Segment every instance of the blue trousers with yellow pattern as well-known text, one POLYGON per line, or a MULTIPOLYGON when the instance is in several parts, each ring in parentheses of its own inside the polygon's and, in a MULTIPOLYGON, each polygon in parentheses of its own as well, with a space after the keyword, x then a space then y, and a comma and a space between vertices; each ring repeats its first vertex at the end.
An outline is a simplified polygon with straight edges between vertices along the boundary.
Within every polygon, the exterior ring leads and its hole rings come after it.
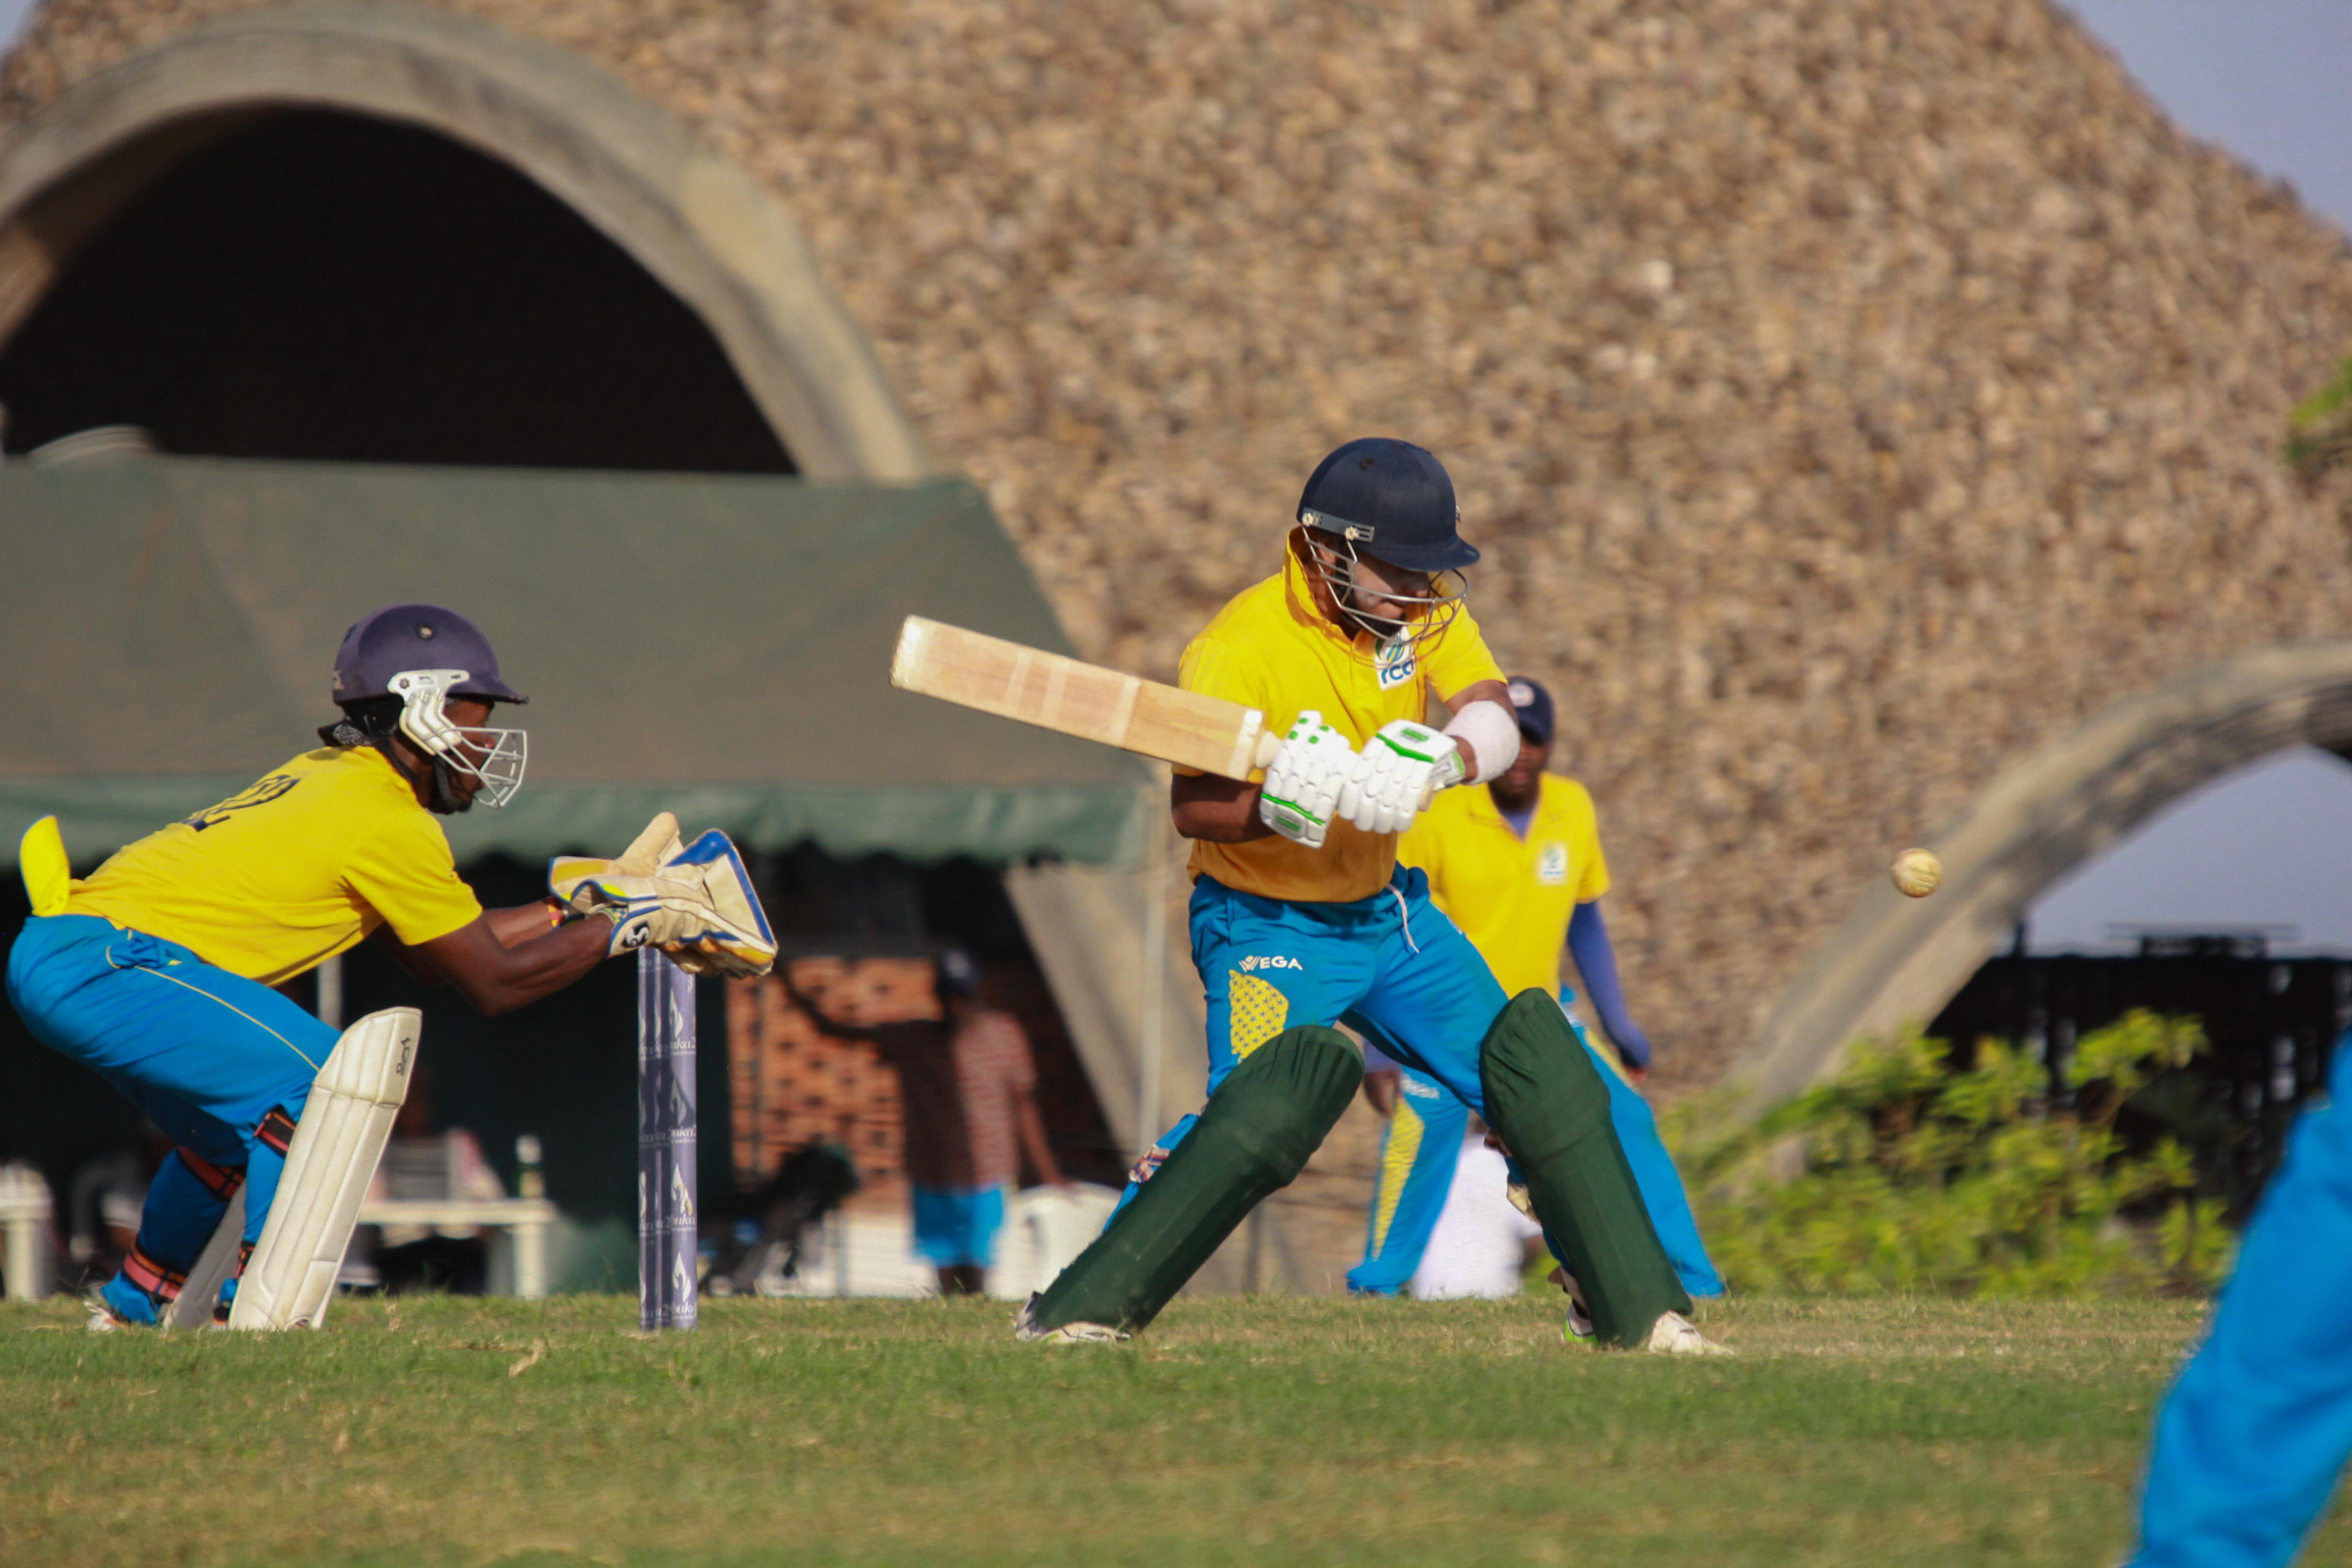
POLYGON ((187 948, 84 914, 31 918, 14 943, 7 969, 7 996, 33 1034, 47 1046, 92 1068, 147 1114, 176 1145, 150 1185, 135 1245, 123 1268, 100 1291, 111 1311, 131 1321, 153 1324, 173 1301, 242 1183, 247 1193, 245 1247, 258 1239, 283 1166, 283 1154, 319 1068, 336 1042, 336 1032, 270 988, 213 966, 187 948))
MULTIPOLYGON (((1364 1259, 1347 1276, 1351 1291, 1396 1295, 1411 1280, 1444 1207, 1464 1138, 1468 1111, 1426 1076, 1406 1068, 1377 1168, 1364 1259)), ((1685 1290, 1694 1297, 1723 1296, 1727 1287, 1705 1249, 1678 1172, 1665 1149, 1648 1104, 1590 1039, 1571 1014, 1570 1021, 1599 1070, 1611 1096, 1612 1121, 1654 1228, 1685 1290)), ((1372 1033, 1373 1042, 1387 1051, 1387 1040, 1372 1033)), ((1563 992, 1563 1003, 1573 1000, 1573 992, 1563 992)))
MULTIPOLYGON (((1196 879, 1191 901, 1192 952, 1207 999, 1208 1091, 1212 1094, 1239 1062, 1286 1028, 1342 1023, 1381 1038, 1400 1061, 1420 1069, 1461 1105, 1484 1107, 1478 1048, 1507 999, 1479 953, 1429 898, 1425 875, 1400 866, 1381 893, 1347 903, 1294 903, 1236 891, 1205 876, 1196 879)), ((1173 1150, 1195 1121, 1187 1116, 1160 1140, 1160 1151, 1173 1150)))

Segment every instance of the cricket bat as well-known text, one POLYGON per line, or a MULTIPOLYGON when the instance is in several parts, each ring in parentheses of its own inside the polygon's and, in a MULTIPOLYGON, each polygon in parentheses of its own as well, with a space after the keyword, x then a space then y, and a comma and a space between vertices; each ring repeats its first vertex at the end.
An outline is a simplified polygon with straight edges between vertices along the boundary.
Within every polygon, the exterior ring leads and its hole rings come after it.
POLYGON ((889 673, 894 687, 1243 782, 1271 761, 1282 737, 1267 730, 1263 711, 911 615, 903 624, 889 673))

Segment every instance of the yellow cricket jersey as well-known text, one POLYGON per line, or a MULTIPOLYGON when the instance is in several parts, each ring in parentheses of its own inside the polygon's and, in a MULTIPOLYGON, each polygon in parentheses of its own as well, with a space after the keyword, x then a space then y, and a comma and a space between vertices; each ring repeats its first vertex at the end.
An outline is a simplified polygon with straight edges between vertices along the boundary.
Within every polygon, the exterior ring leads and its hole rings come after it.
POLYGON ((1582 784, 1547 773, 1539 778, 1539 798, 1524 841, 1505 818, 1486 786, 1463 786, 1443 792, 1400 841, 1399 858, 1425 871, 1433 900, 1479 951, 1506 993, 1515 995, 1527 988, 1559 989, 1560 955, 1575 905, 1598 900, 1610 887, 1593 804, 1582 784))
MULTIPOLYGON (((1503 679, 1475 621, 1465 609, 1437 636, 1392 658, 1367 633, 1348 634, 1318 612, 1305 569, 1292 552, 1283 572, 1236 595, 1184 650, 1179 679, 1182 688, 1260 709, 1275 733, 1286 731, 1302 710, 1314 710, 1358 747, 1391 721, 1424 719, 1431 692, 1446 699, 1480 681, 1503 679)), ((1367 835, 1346 821, 1334 821, 1323 847, 1315 850, 1276 836, 1234 845, 1194 841, 1190 868, 1238 890, 1292 902, 1345 902, 1370 897, 1384 887, 1395 863, 1397 835, 1367 835)))
POLYGON ((411 946, 462 929, 483 912, 477 897, 458 877, 445 831, 388 761, 372 747, 317 750, 299 755, 237 795, 125 847, 71 890, 66 912, 95 916, 190 948, 216 968, 276 985, 353 946, 383 923, 411 946))

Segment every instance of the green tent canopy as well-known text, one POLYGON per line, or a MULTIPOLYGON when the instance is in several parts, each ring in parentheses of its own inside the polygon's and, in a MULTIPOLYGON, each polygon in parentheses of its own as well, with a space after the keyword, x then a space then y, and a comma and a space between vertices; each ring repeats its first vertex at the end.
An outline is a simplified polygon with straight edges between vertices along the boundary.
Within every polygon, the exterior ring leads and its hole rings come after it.
POLYGON ((1150 773, 1133 757, 892 689, 886 672, 900 618, 917 612, 1045 648, 1069 650, 1054 616, 977 489, 957 479, 895 486, 767 478, 454 469, 116 457, 48 467, 0 465, 0 658, 7 676, 0 743, 0 864, 12 863, 22 826, 54 812, 78 864, 227 795, 305 748, 330 719, 331 661, 346 627, 372 607, 410 600, 442 603, 474 619, 495 643, 507 680, 532 700, 516 717, 530 732, 529 776, 512 805, 446 819, 459 859, 501 851, 529 859, 576 847, 617 851, 656 809, 673 809, 689 832, 718 826, 750 847, 778 849, 811 838, 829 852, 1133 862, 1150 773))

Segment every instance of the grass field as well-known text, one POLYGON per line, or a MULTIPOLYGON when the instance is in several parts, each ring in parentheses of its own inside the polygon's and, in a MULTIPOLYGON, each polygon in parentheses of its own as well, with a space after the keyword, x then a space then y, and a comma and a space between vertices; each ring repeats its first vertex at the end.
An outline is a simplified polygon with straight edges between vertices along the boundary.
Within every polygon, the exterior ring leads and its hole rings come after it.
MULTIPOLYGON (((0 1308, 0 1560, 16 1568, 69 1563, 1570 1563, 1605 1565, 2112 1563, 2119 1554, 2150 1410, 2200 1315, 2194 1306, 1740 1301, 1708 1315, 1739 1358, 1697 1362, 1565 1351, 1546 1302, 1431 1304, 1260 1299, 1181 1300, 1130 1347, 1016 1345, 997 1302, 710 1302, 698 1334, 637 1338, 632 1300, 577 1296, 537 1304, 443 1298, 341 1304, 324 1334, 89 1336, 70 1302, 0 1308)), ((2352 1530, 2337 1522, 2309 1561, 2352 1559, 2352 1530)))

